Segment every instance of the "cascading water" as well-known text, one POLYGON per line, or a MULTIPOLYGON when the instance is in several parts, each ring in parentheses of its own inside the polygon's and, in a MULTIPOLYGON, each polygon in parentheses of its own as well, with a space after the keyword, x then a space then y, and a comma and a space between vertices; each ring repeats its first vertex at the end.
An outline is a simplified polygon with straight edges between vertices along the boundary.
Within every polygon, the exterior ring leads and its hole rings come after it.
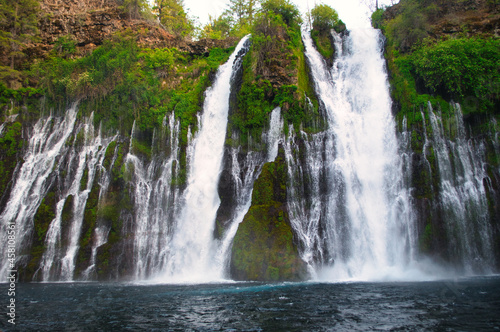
MULTIPOLYGON (((106 243, 109 235, 110 227, 104 224, 101 218, 98 218, 96 226, 93 232, 94 236, 92 246, 90 259, 88 267, 83 271, 82 276, 84 280, 90 280, 95 279, 97 271, 96 263, 97 253, 98 248, 106 243)), ((98 183, 99 187, 100 187, 98 201, 100 210, 102 207, 101 202, 106 195, 112 178, 111 171, 106 171, 102 169, 98 183)), ((112 159, 110 163, 110 167, 113 167, 117 159, 117 146, 115 146, 112 159)), ((111 139, 114 141, 117 139, 117 135, 111 139)))
POLYGON ((112 139, 102 139, 100 129, 96 136, 93 124, 93 116, 91 115, 79 131, 83 134, 83 147, 78 147, 78 139, 79 135, 75 135, 75 140, 67 158, 68 162, 66 170, 62 170, 65 174, 61 188, 61 194, 56 206, 56 215, 48 229, 45 242, 46 248, 41 261, 39 270, 44 281, 55 280, 72 281, 74 276, 75 264, 75 258, 79 248, 79 243, 84 216, 85 206, 97 172, 101 169, 107 147, 112 139), (70 212, 69 217, 63 217, 63 210, 68 201, 70 212))
POLYGON ((335 241, 326 234, 324 225, 326 213, 326 193, 324 187, 327 169, 325 165, 332 161, 333 149, 331 135, 325 132, 309 135, 302 132, 300 134, 304 141, 305 155, 305 162, 301 162, 299 153, 300 149, 293 126, 289 126, 289 134, 284 145, 284 150, 288 168, 289 185, 287 186, 288 208, 291 223, 300 240, 299 247, 302 258, 308 265, 310 276, 316 277, 315 266, 327 263, 329 259, 326 247, 327 240, 335 241))
MULTIPOLYGON (((29 247, 28 241, 33 230, 33 218, 39 206, 47 191, 51 181, 50 177, 57 162, 61 159, 66 148, 65 143, 73 131, 77 113, 77 106, 75 103, 66 113, 65 118, 50 117, 41 119, 35 124, 29 141, 29 145, 24 157, 24 162, 18 174, 9 199, 0 217, 1 257, 7 257, 7 228, 9 224, 15 224, 16 236, 15 247, 19 262, 25 258, 21 255, 23 249, 29 247)), ((0 268, 0 275, 4 276, 9 268, 8 261, 4 259, 0 268)))
MULTIPOLYGON (((325 134, 327 145, 332 144, 332 151, 326 154, 328 190, 326 218, 324 229, 329 257, 322 260, 324 266, 320 267, 320 278, 335 279, 371 279, 395 269, 402 270, 412 259, 408 253, 413 251, 415 239, 409 196, 402 173, 402 161, 398 154, 399 144, 395 131, 395 123, 392 116, 387 77, 382 56, 382 37, 379 31, 370 28, 351 30, 342 45, 340 37, 336 39, 337 58, 331 71, 326 68, 326 64, 315 49, 308 33, 302 33, 307 56, 318 94, 325 108, 329 128, 325 134)), ((314 252, 307 237, 302 237, 303 252, 314 252)))
POLYGON ((215 217, 220 201, 217 192, 217 186, 221 169, 221 163, 223 155, 227 124, 232 75, 241 65, 242 58, 248 48, 249 36, 245 36, 240 42, 227 62, 219 68, 216 79, 212 87, 206 91, 199 131, 193 141, 193 154, 189 160, 191 164, 187 187, 183 195, 182 208, 172 232, 172 236, 167 246, 166 265, 163 278, 169 281, 212 280, 221 279, 223 268, 214 259, 216 250, 213 235, 215 217))
POLYGON ((482 180, 487 177, 482 165, 485 158, 485 149, 483 143, 466 139, 466 132, 460 105, 454 103, 454 114, 456 126, 456 138, 454 142, 445 137, 442 118, 433 111, 432 104, 428 103, 428 111, 432 132, 432 144, 436 156, 440 180, 439 196, 449 239, 448 247, 450 248, 452 257, 459 260, 459 264, 463 267, 466 273, 489 272, 494 263, 492 255, 492 231, 489 223, 488 204, 482 180))
MULTIPOLYGON (((160 136, 160 140, 168 145, 169 156, 165 158, 155 157, 146 167, 140 158, 133 154, 133 142, 131 146, 131 152, 127 155, 126 160, 134 175, 133 181, 134 187, 135 211, 134 264, 135 270, 134 277, 140 281, 162 270, 169 230, 176 210, 175 199, 178 195, 178 189, 172 189, 173 172, 178 172, 179 158, 179 140, 180 122, 175 120, 175 115, 172 111, 168 120, 168 136, 166 132, 167 123, 164 119, 163 130, 160 136)), ((132 133, 131 142, 135 138, 132 133)))
MULTIPOLYGON (((262 167, 265 162, 271 162, 275 160, 278 153, 279 143, 282 137, 283 125, 283 120, 281 116, 281 108, 277 107, 271 112, 270 119, 269 130, 263 133, 262 141, 266 143, 267 148, 266 154, 260 151, 248 151, 243 161, 239 163, 238 156, 242 147, 231 147, 231 173, 232 181, 235 185, 235 197, 234 201, 236 206, 229 222, 229 226, 220 242, 219 249, 216 256, 216 261, 223 267, 223 271, 227 270, 229 266, 230 250, 239 225, 243 220, 251 205, 251 200, 253 188, 253 184, 259 175, 262 167)), ((237 135, 233 133, 233 136, 237 135)))
MULTIPOLYGON (((16 251, 23 266, 30 261, 29 250, 39 226, 34 224, 34 217, 45 196, 55 191, 54 214, 43 239, 44 252, 36 257, 39 265, 33 279, 47 281, 80 278, 91 280, 101 277, 98 265, 120 250, 129 277, 139 280, 154 278, 162 282, 204 282, 224 279, 232 242, 239 226, 250 207, 253 185, 264 163, 274 161, 282 144, 288 169, 287 208, 302 259, 308 264, 310 274, 316 279, 330 280, 422 277, 403 273, 413 267, 418 254, 417 223, 411 193, 414 168, 422 166, 435 201, 424 206, 438 217, 430 222, 442 222, 449 252, 466 273, 480 272, 487 273, 494 264, 494 241, 485 186, 489 179, 483 164, 487 158, 485 141, 467 139, 460 106, 456 104, 452 117, 448 122, 429 105, 427 122, 422 111, 424 142, 422 156, 412 150, 412 133, 404 118, 399 138, 396 133, 383 58, 381 36, 378 31, 369 28, 352 30, 345 37, 335 34, 336 61, 329 69, 314 47, 308 32, 303 33, 306 55, 328 129, 312 134, 290 127, 285 138, 280 107, 270 113, 270 125, 261 140, 267 147, 249 139, 247 152, 243 147, 224 145, 233 75, 239 70, 249 42, 247 36, 241 41, 227 63, 220 67, 214 85, 206 92, 203 113, 198 116, 199 131, 193 136, 188 128, 186 155, 188 182, 184 192, 174 181, 181 171, 180 124, 172 111, 164 120, 163 127, 154 132, 151 158, 142 156, 136 144, 137 128, 133 126, 129 148, 124 160, 123 183, 133 205, 115 226, 101 214, 108 186, 113 178, 112 170, 121 150, 116 147, 111 162, 103 166, 107 146, 118 137, 104 138, 94 130, 92 116, 82 122, 76 120, 76 104, 61 118, 51 116, 37 122, 33 128, 22 163, 16 169, 10 197, 0 217, 1 254, 7 258, 8 226, 16 225, 16 251), (218 193, 221 171, 232 187, 231 208, 225 211, 223 224, 215 237, 216 216, 222 208, 218 193), (97 217, 87 233, 86 248, 81 247, 85 211, 89 195, 99 189, 99 199, 89 207, 97 217), (110 240, 112 231, 125 235, 128 239, 110 240), (98 251, 108 240, 110 249, 98 251), (119 250, 111 246, 121 240, 119 250)), ((491 139, 496 153, 500 155, 499 137, 496 128, 491 139)), ((5 276, 10 267, 5 258, 0 267, 0 274, 5 276)), ((322 127, 316 119, 311 122, 316 131, 322 127)), ((121 277, 122 270, 111 272, 121 277)), ((237 133, 230 140, 238 142, 237 133)))

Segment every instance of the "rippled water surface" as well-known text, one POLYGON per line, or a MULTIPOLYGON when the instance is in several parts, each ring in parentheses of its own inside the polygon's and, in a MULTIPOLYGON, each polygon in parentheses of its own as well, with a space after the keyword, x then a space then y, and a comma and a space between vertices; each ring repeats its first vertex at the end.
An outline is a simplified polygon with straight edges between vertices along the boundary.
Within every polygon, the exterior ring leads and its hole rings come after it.
MULTIPOLYGON (((439 331, 500 331, 500 277, 484 277, 480 278, 424 282, 357 283, 293 283, 277 284, 241 283, 194 285, 146 285, 109 283, 18 284, 16 296, 16 325, 13 329, 4 314, 0 324, 1 331, 120 331, 124 330, 171 331, 329 331, 377 330, 418 331, 426 330, 439 331)), ((3 284, 1 298, 3 309, 8 302, 7 285, 3 284)))

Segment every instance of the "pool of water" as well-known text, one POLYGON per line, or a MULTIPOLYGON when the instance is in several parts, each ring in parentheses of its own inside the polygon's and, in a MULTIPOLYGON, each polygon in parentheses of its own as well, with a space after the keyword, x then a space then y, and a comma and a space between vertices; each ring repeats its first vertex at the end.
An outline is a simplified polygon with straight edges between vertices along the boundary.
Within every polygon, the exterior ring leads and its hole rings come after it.
MULTIPOLYGON (((403 282, 297 283, 266 284, 262 283, 232 283, 193 285, 163 285, 116 283, 38 283, 16 284, 16 325, 9 324, 6 313, 0 321, 0 330, 5 331, 237 331, 422 331, 500 331, 500 276, 424 282, 403 282)), ((5 288, 0 297, 3 309, 9 302, 6 284, 1 284, 0 288, 5 288)))

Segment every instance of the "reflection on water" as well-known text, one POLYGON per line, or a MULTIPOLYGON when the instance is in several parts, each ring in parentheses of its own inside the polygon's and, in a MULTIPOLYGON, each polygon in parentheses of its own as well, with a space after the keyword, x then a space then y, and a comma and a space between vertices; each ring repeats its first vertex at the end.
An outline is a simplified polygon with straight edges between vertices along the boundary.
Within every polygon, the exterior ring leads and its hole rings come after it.
MULTIPOLYGON (((283 283, 279 284, 239 283, 197 285, 144 285, 117 283, 69 283, 47 284, 19 284, 16 299, 18 316, 13 330, 5 317, 0 321, 0 330, 5 331, 120 331, 124 330, 173 331, 195 330, 200 331, 297 331, 312 330, 317 331, 332 330, 339 331, 394 330, 491 331, 500 329, 500 277, 484 277, 480 278, 423 282, 359 283, 283 283)), ((1 303, 7 303, 6 294, 1 294, 1 303)))

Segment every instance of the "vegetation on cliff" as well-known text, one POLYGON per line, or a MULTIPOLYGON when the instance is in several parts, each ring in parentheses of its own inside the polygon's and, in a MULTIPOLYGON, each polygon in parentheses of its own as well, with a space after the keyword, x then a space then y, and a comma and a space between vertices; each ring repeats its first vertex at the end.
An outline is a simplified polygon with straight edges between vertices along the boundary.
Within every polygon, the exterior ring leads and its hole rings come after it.
MULTIPOLYGON (((468 137, 482 140, 498 132, 498 122, 500 118, 500 40, 496 33, 500 20, 496 1, 479 0, 457 1, 431 0, 401 0, 399 4, 372 13, 372 25, 381 29, 386 37, 386 56, 390 77, 394 108, 400 130, 406 130, 411 133, 412 165, 412 187, 418 214, 421 251, 453 262, 454 254, 447 249, 447 235, 444 222, 446 208, 440 205, 440 177, 436 153, 432 144, 425 145, 428 139, 433 139, 428 103, 441 118, 445 136, 452 140, 458 138, 458 128, 455 101, 461 104, 468 137)), ((487 167, 489 178, 485 186, 493 199, 500 188, 497 158, 489 158, 487 167)), ((500 252, 498 213, 495 208, 490 208, 492 228, 496 234, 495 251, 500 252)), ((496 155, 494 148, 486 139, 486 155, 496 155)))
MULTIPOLYGON (((500 58, 500 41, 494 32, 500 17, 493 4, 487 1, 479 1, 403 0, 398 5, 385 9, 380 9, 373 14, 372 19, 373 25, 382 29, 387 38, 386 53, 391 77, 392 95, 402 113, 408 115, 416 107, 424 105, 430 100, 436 105, 444 106, 439 100, 460 102, 466 115, 485 113, 498 117, 500 97, 500 76, 498 65, 500 58)), ((441 110, 447 112, 447 107, 441 110)))
POLYGON ((262 130, 267 123, 270 112, 276 107, 280 106, 285 120, 288 124, 292 124, 298 129, 301 125, 306 130, 317 130, 313 125, 321 122, 318 110, 318 104, 312 84, 309 79, 309 74, 304 54, 304 48, 301 38, 300 23, 302 22, 298 8, 287 0, 270 0, 262 3, 262 10, 256 17, 251 31, 252 35, 252 46, 244 61, 242 83, 237 98, 237 111, 231 117, 231 127, 241 133, 242 144, 246 142, 248 135, 252 135, 253 141, 258 141, 262 130))
POLYGON ((335 30, 338 34, 346 29, 345 24, 340 20, 336 11, 328 5, 321 4, 314 7, 311 11, 311 16, 313 29, 311 32, 311 36, 315 43, 318 50, 323 56, 323 57, 331 62, 334 56, 334 52, 333 43, 330 31, 335 30))

